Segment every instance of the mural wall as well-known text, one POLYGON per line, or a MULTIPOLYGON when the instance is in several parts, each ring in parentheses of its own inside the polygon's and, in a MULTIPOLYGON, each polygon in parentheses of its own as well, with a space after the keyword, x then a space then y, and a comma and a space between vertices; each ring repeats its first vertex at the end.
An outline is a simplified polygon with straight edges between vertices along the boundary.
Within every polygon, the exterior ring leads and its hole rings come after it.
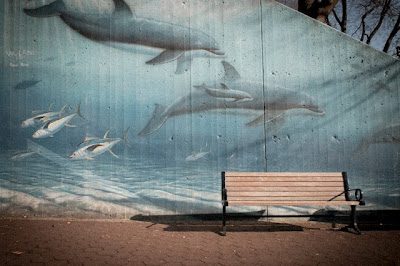
MULTIPOLYGON (((23 1, 5 0, 0 5, 2 33, 0 43, 2 52, 0 91, 0 214, 5 215, 23 215, 128 218, 136 214, 180 214, 220 212, 220 171, 348 171, 350 186, 363 188, 367 209, 398 209, 400 205, 400 132, 399 61, 360 43, 326 26, 272 1, 157 0, 39 0, 23 1)), ((273 208, 270 212, 314 212, 309 208, 273 208)))

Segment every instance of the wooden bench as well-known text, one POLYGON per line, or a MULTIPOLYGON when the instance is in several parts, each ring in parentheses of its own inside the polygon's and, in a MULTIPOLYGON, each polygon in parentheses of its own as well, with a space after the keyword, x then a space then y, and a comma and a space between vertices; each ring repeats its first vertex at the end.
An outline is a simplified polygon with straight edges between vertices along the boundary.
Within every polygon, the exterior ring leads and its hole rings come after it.
POLYGON ((346 172, 337 172, 331 173, 321 172, 305 173, 307 172, 295 173, 289 173, 283 172, 279 173, 265 172, 221 172, 222 182, 223 228, 223 234, 226 235, 226 206, 320 206, 324 207, 329 206, 339 206, 344 205, 351 206, 351 224, 345 228, 352 228, 359 234, 361 233, 356 222, 356 205, 366 205, 362 198, 362 191, 359 189, 350 190, 346 172))

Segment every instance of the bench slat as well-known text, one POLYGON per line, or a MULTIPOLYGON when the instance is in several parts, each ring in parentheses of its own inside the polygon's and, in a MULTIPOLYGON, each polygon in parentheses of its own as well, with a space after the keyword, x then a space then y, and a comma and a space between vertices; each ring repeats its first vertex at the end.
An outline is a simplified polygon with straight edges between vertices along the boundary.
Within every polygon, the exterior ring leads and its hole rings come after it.
POLYGON ((226 181, 226 186, 227 188, 236 186, 243 187, 259 187, 257 186, 263 187, 267 186, 268 187, 281 187, 279 186, 288 187, 338 187, 342 187, 343 189, 343 182, 272 182, 268 181, 256 182, 234 182, 226 181))
POLYGON ((290 177, 316 176, 324 177, 338 176, 342 177, 342 173, 338 172, 226 172, 224 177, 237 176, 274 176, 279 177, 286 176, 290 177))
POLYGON ((320 196, 333 197, 337 196, 342 195, 341 191, 332 192, 326 191, 301 191, 303 192, 297 191, 279 191, 257 192, 231 192, 227 191, 228 201, 230 197, 251 196, 259 196, 263 197, 274 196, 284 196, 288 197, 293 196, 303 196, 307 197, 312 196, 320 196))
POLYGON ((231 196, 228 202, 235 201, 346 201, 345 196, 342 195, 337 197, 333 196, 303 196, 293 197, 283 196, 253 197, 232 196, 231 196))
POLYGON ((276 191, 283 192, 288 192, 292 191, 299 192, 299 191, 306 192, 316 191, 317 192, 335 192, 338 194, 343 192, 344 191, 343 187, 319 187, 317 188, 307 187, 259 187, 230 187, 227 192, 253 192, 251 191, 258 192, 276 191))
POLYGON ((296 202, 290 201, 278 201, 274 202, 268 201, 229 201, 229 206, 330 206, 349 205, 347 206, 353 205, 357 205, 361 204, 357 201, 304 201, 300 201, 296 202))
POLYGON ((270 176, 267 177, 263 176, 230 176, 226 177, 226 182, 258 182, 262 181, 279 182, 343 182, 343 180, 342 176, 333 177, 309 176, 301 176, 303 177, 295 176, 284 177, 270 176))

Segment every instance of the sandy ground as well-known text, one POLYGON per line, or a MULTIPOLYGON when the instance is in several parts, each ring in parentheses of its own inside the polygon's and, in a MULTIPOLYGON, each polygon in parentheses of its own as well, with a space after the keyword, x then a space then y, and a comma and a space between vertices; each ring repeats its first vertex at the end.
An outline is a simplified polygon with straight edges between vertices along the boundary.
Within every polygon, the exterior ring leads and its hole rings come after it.
POLYGON ((1 265, 24 265, 28 264, 41 265, 101 265, 105 264, 120 265, 265 265, 400 265, 400 230, 388 230, 364 229, 362 236, 332 228, 331 224, 318 222, 308 222, 288 223, 264 221, 253 222, 233 221, 229 222, 227 235, 222 237, 219 233, 221 229, 219 221, 207 221, 156 223, 149 221, 117 220, 79 220, 57 219, 38 219, 28 218, 22 219, 0 218, 0 239, 1 265))

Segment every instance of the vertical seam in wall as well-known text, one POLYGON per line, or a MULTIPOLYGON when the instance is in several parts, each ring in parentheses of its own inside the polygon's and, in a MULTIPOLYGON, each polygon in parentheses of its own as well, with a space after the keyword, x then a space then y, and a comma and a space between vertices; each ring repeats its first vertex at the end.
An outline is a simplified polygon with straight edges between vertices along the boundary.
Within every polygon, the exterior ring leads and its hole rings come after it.
POLYGON ((265 94, 266 96, 265 89, 265 72, 264 68, 265 64, 264 59, 264 53, 263 32, 263 8, 262 1, 264 1, 265 0, 260 0, 260 28, 261 48, 261 54, 262 74, 262 94, 264 101, 264 110, 263 108, 264 116, 263 132, 264 134, 264 156, 265 168, 263 164, 263 167, 266 172, 267 170, 267 146, 266 121, 266 107, 265 94))

